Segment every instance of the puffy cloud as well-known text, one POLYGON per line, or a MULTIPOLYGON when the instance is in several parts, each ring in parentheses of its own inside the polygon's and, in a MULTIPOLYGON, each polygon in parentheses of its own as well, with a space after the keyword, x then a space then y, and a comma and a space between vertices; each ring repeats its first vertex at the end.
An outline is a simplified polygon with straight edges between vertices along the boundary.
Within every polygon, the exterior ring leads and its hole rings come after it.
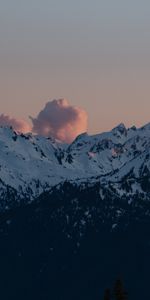
POLYGON ((87 112, 82 109, 78 107, 70 105, 66 99, 60 99, 58 100, 54 100, 47 103, 46 104, 43 110, 39 112, 38 116, 35 118, 30 117, 31 121, 32 119, 33 126, 30 126, 28 123, 21 119, 14 118, 4 114, 0 114, 0 126, 12 126, 14 130, 24 133, 32 131, 40 135, 47 136, 51 136, 64 142, 68 142, 69 143, 75 139, 77 135, 86 131, 87 131, 87 112))
POLYGON ((30 125, 26 122, 24 120, 20 119, 13 118, 8 115, 1 114, 0 117, 0 126, 12 126, 14 130, 24 133, 28 133, 27 132, 31 131, 31 129, 30 125))
POLYGON ((82 109, 78 107, 70 105, 66 99, 60 99, 58 100, 54 100, 47 103, 42 111, 38 114, 37 118, 31 118, 33 125, 33 132, 34 132, 40 135, 48 136, 52 136, 57 139, 61 140, 61 141, 70 143, 71 141, 75 139, 76 136, 83 132, 87 131, 87 113, 82 109))

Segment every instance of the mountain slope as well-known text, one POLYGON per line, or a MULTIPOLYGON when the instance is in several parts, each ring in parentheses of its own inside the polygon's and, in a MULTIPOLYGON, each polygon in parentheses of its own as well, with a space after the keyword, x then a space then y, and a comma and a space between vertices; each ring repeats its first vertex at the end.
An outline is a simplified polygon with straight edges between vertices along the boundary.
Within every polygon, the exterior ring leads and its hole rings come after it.
POLYGON ((149 298, 150 242, 150 129, 149 124, 139 129, 134 127, 127 129, 121 124, 109 132, 91 136, 85 133, 76 138, 74 142, 69 145, 63 144, 50 138, 15 133, 12 128, 0 127, 0 294, 2 299, 55 300, 97 300, 102 299, 104 290, 107 286, 111 286, 118 276, 124 279, 129 295, 129 299, 138 300, 149 298))
POLYGON ((149 298, 150 242, 150 202, 136 197, 132 203, 114 196, 109 189, 105 191, 105 200, 99 196, 100 185, 96 184, 92 187, 87 187, 83 189, 66 182, 59 189, 54 188, 52 193, 47 192, 40 196, 40 198, 28 205, 9 210, 0 215, 0 292, 2 299, 17 299, 62 300, 76 299, 83 300, 94 300, 103 299, 103 291, 107 286, 111 286, 118 276, 122 278, 125 283, 129 295, 129 299, 138 300, 149 298))
MULTIPOLYGON (((29 134, 25 135, 14 132, 12 128, 0 127, 0 178, 1 182, 0 191, 1 199, 7 198, 7 192, 15 197, 16 201, 20 202, 20 198, 30 201, 37 198, 39 195, 64 181, 72 181, 80 185, 84 182, 91 184, 92 182, 99 181, 105 185, 111 182, 115 183, 117 193, 129 193, 133 194, 137 192, 145 192, 141 183, 141 178, 148 176, 150 168, 150 125, 148 124, 140 129, 132 128, 127 129, 121 124, 112 130, 112 131, 92 136, 85 133, 77 137, 73 143, 69 145, 61 143, 50 138, 46 138, 29 134), (123 179, 131 176, 133 180, 130 180, 130 189, 125 190, 121 188, 120 183, 123 179), (119 184, 119 187, 117 191, 117 184, 119 184)), ((1 200, 1 208, 6 205, 1 200)))

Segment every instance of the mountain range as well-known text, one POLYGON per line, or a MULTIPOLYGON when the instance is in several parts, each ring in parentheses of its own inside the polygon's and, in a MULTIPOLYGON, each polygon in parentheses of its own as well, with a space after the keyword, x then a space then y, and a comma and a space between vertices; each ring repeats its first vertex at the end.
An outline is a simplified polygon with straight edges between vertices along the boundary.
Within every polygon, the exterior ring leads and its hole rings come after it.
MULTIPOLYGON (((5 199, 8 191, 16 198, 16 201, 27 198, 27 202, 33 200, 46 191, 50 190, 66 181, 71 182, 80 186, 84 186, 84 184, 95 184, 95 182, 101 183, 104 188, 112 185, 116 193, 121 197, 128 194, 131 198, 137 193, 142 193, 142 197, 147 197, 148 187, 142 180, 149 175, 150 165, 150 123, 139 129, 135 127, 127 129, 121 124, 109 132, 90 136, 86 132, 80 135, 69 145, 61 143, 53 139, 27 134, 26 135, 17 133, 11 128, 5 127, 0 127, 0 178, 1 184, 0 191, 2 200, 5 199)), ((4 209, 10 204, 5 205, 1 200, 1 208, 4 209)))
POLYGON ((0 127, 0 264, 0 287, 2 299, 50 299, 54 300, 83 299, 103 299, 103 291, 108 286, 118 277, 122 277, 127 287, 131 299, 136 300, 146 299, 150 294, 149 290, 150 256, 150 123, 140 128, 132 127, 127 129, 124 124, 120 124, 111 131, 90 136, 86 133, 81 134, 70 144, 64 144, 50 137, 43 137, 30 134, 24 134, 15 132, 12 127, 0 127))

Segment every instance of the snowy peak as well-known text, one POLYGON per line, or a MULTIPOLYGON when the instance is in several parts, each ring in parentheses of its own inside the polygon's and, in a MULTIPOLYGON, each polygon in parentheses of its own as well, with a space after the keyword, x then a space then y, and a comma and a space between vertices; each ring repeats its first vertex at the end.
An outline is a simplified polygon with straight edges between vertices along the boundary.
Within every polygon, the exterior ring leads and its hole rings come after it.
POLYGON ((150 131, 150 122, 140 128, 140 130, 145 131, 150 131))
POLYGON ((122 134, 127 135, 127 130, 124 124, 122 123, 119 124, 119 125, 112 129, 113 134, 116 133, 120 132, 118 133, 122 134))
POLYGON ((145 174, 149 174, 150 170, 150 123, 140 128, 132 127, 128 129, 122 123, 110 131, 91 136, 86 133, 80 135, 69 145, 60 143, 49 137, 48 138, 29 134, 16 133, 11 127, 0 127, 0 183, 1 181, 0 193, 1 197, 7 189, 6 187, 13 189, 19 194, 19 197, 24 197, 24 195, 34 198, 43 192, 60 183, 66 181, 81 182, 86 181, 91 182, 91 178, 94 183, 97 179, 106 183, 111 181, 117 183, 130 174, 135 178, 139 178, 145 174))

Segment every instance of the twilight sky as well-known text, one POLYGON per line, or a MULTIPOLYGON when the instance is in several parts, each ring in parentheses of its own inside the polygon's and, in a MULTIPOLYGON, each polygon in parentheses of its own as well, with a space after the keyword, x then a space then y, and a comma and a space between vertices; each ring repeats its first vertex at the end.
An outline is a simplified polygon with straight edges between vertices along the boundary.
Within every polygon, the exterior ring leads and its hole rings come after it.
POLYGON ((45 0, 0 0, 0 113, 8 114, 12 117, 23 118, 27 120, 29 115, 35 118, 50 99, 64 98, 68 99, 71 105, 79 106, 87 111, 89 118, 89 131, 93 133, 109 129, 122 121, 128 126, 135 124, 137 126, 150 121, 150 5, 150 1, 128 0, 124 1, 120 0, 45 0))

